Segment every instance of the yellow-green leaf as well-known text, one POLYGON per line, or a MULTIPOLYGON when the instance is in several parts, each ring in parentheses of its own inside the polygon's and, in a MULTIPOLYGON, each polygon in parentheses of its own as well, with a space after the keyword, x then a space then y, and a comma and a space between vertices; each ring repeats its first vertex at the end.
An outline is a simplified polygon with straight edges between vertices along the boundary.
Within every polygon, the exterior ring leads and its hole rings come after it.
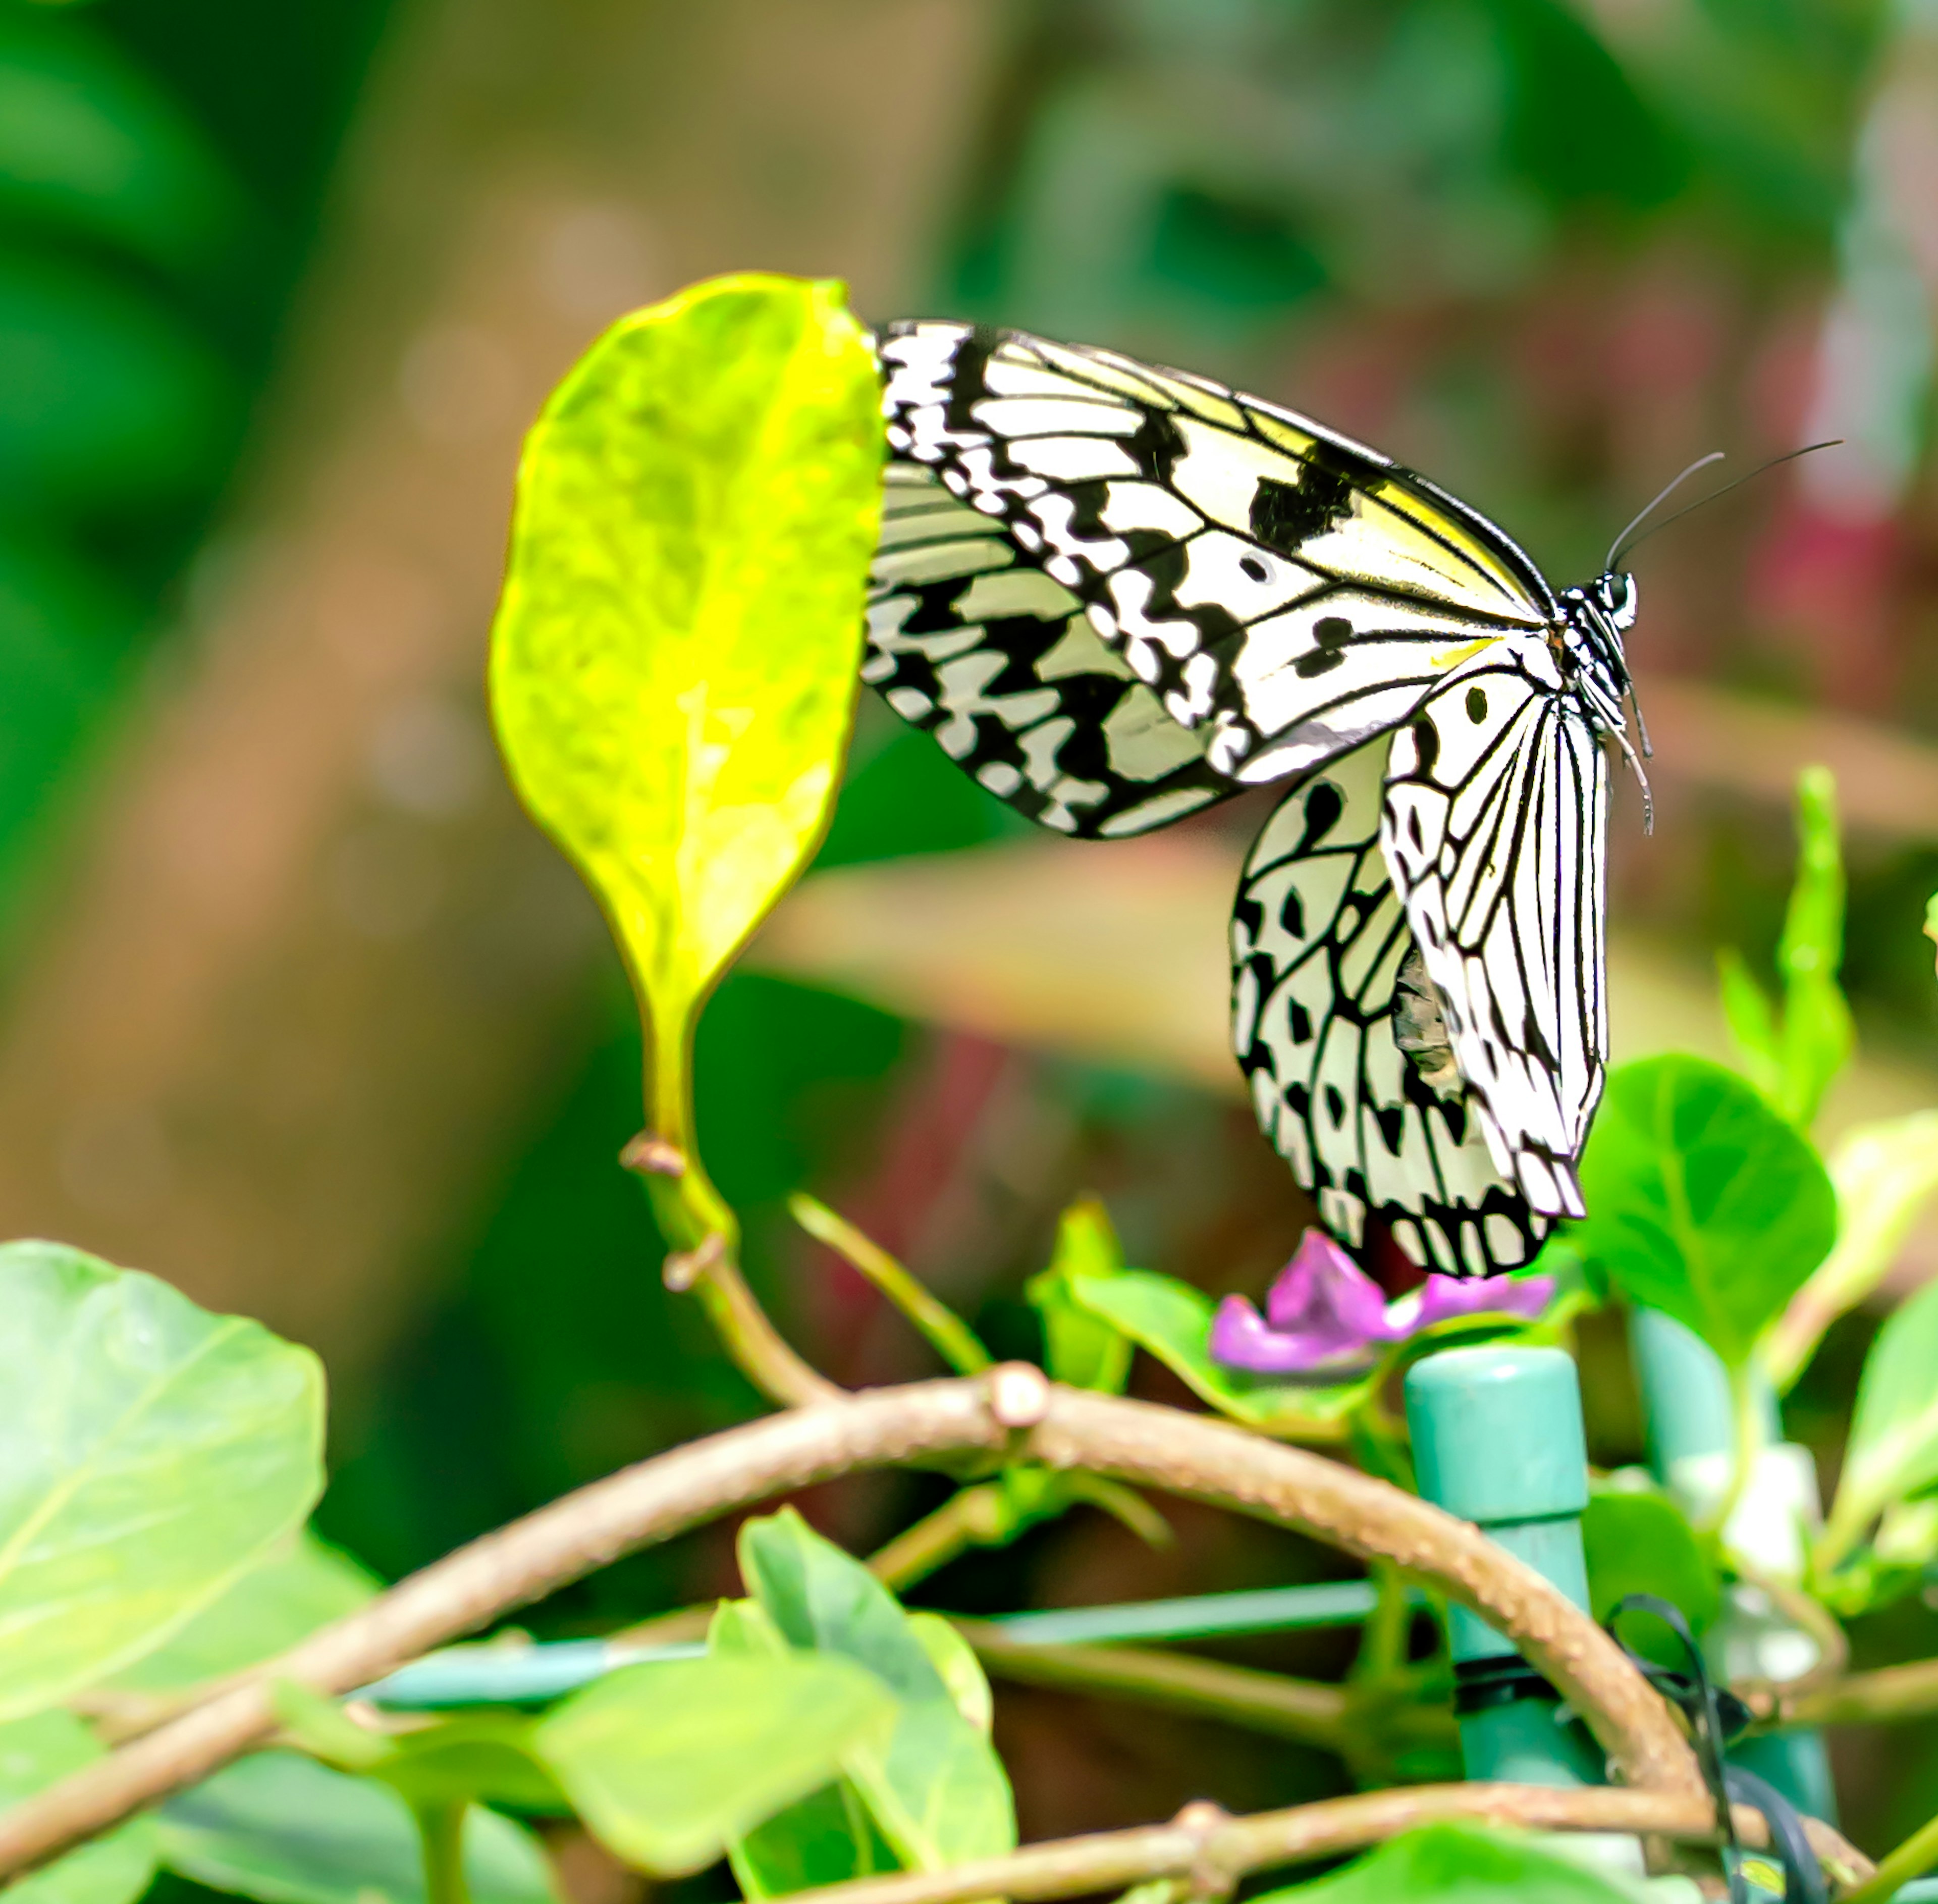
POLYGON ((596 890, 620 940, 657 1045, 655 1114, 662 1135, 685 1144, 685 1048, 697 1006, 819 841, 836 788, 858 681, 866 570, 876 536, 882 446, 877 372, 868 341, 833 284, 749 274, 709 281, 622 320, 600 339, 552 396, 528 440, 519 481, 508 576, 492 640, 491 688, 497 731, 520 795, 596 890))

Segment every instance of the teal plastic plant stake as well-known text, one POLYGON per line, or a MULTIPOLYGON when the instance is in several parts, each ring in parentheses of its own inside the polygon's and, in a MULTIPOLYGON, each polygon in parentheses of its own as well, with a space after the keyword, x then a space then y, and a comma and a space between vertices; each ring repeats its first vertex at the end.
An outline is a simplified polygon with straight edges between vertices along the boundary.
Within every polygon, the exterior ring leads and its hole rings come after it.
MULTIPOLYGON (((1425 1498, 1479 1527, 1505 1549, 1533 1568, 1586 1612, 1590 1604, 1580 1519, 1588 1501, 1587 1464, 1576 1367, 1567 1354, 1554 1348, 1481 1347, 1444 1351, 1417 1362, 1405 1377, 1405 1404, 1420 1491, 1425 1498)), ((1463 1757, 1469 1778, 1563 1787, 1603 1782, 1599 1760, 1560 1720, 1557 1702, 1502 1669, 1516 1657, 1513 1643, 1464 1607, 1450 1609, 1448 1638, 1459 1686, 1457 1707, 1463 1757)))
MULTIPOLYGON (((1702 1519, 1726 1497, 1736 1453, 1730 1380, 1723 1362, 1693 1331, 1661 1312, 1638 1305, 1630 1309, 1630 1339, 1647 1424, 1651 1464, 1658 1480, 1692 1518, 1702 1519)), ((1751 1474, 1721 1534, 1725 1546, 1766 1574, 1798 1580, 1806 1567, 1804 1530, 1821 1517, 1815 1466, 1809 1449, 1783 1441, 1773 1393, 1766 1379, 1751 1371, 1761 1433, 1752 1455, 1751 1474)), ((1720 1680, 1791 1680, 1817 1663, 1818 1644, 1779 1612, 1761 1588, 1739 1580, 1725 1589, 1719 1616, 1700 1638, 1712 1670, 1720 1680)), ((1823 1738, 1814 1727, 1758 1734, 1730 1747, 1730 1760, 1761 1776, 1802 1811, 1835 1823, 1836 1796, 1823 1738)))

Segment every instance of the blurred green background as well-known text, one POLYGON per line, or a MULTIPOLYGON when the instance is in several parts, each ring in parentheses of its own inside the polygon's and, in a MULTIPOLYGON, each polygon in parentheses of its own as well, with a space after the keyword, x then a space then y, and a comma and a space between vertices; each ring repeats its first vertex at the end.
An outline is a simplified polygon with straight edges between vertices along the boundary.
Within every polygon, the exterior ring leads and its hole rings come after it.
MULTIPOLYGON (((1767 959, 1789 873, 1785 789, 1806 759, 1839 768, 1851 826, 1851 984, 1870 1054, 1843 1118, 1938 1100, 1938 999, 1918 922, 1938 874, 1938 502, 1930 452, 1938 240, 1938 15, 1913 0, 293 0, 268 10, 220 0, 0 1, 0 1188, 9 1231, 59 1233, 317 1343, 337 1385, 330 1534, 393 1577, 573 1483, 751 1412, 754 1401, 656 1276, 659 1245, 616 1151, 639 1124, 641 1055, 617 966, 587 905, 509 803, 489 753, 478 684, 519 428, 603 322, 709 270, 759 266, 845 276, 864 315, 963 314, 1103 343, 1226 377, 1378 443, 1501 520, 1560 581, 1593 572, 1614 531, 1684 462, 1721 447, 1736 469, 1818 436, 1847 440, 1649 543, 1632 656, 1660 728, 1656 837, 1624 795, 1613 838, 1618 1012, 1657 1043, 1711 1014, 1709 957, 1725 941, 1767 959)), ((700 1037, 701 1133, 715 1178, 747 1218, 751 1269, 795 1340, 841 1382, 903 1379, 931 1364, 865 1286, 788 1227, 782 1200, 806 1187, 898 1251, 1005 1348, 1029 1345, 1021 1289, 1070 1197, 1101 1191, 1135 1261, 1220 1289, 1257 1289, 1297 1239, 1303 1200, 1244 1112, 1141 1022, 1104 1051, 1005 1035, 1004 1003, 924 981, 919 1016, 767 969, 728 980, 700 1037)), ((1030 1836, 1132 1822, 1208 1793, 1236 1809, 1334 1788, 1330 1763, 1243 1736, 1032 1692, 1002 1702, 1030 1836)), ((967 1609, 1240 1586, 1340 1570, 1302 1544, 1192 1513, 1162 1553, 1086 1514, 939 1576, 928 1597, 967 1609)), ((871 705, 822 868, 1013 847, 1025 829, 871 705)), ((724 1586, 731 1550, 719 1533, 612 1569, 537 1616, 545 1631, 597 1631, 724 1586)), ((1893 1839, 1929 1810, 1932 1743, 1840 1738, 1848 1820, 1861 1842, 1893 1839)), ((1596 1458, 1634 1459, 1641 1440, 1617 1330, 1595 1325, 1584 1346, 1596 1458)), ((1870 1319, 1842 1325, 1793 1411, 1830 1464, 1870 1319)), ((922 1483, 875 1480, 814 1500, 821 1524, 865 1550, 922 1504, 922 1483)), ((1856 1635, 1860 1659, 1938 1650, 1938 1615, 1914 1601, 1856 1635)), ((1207 856, 1235 854, 1262 810, 1241 801, 1192 835, 1207 856)), ((1311 1671, 1340 1663, 1311 1641, 1235 1649, 1311 1671)), ((1938 1270, 1938 1244, 1918 1237, 1903 1277, 1938 1270)), ((1043 969, 1074 955, 1045 923, 1043 969)))

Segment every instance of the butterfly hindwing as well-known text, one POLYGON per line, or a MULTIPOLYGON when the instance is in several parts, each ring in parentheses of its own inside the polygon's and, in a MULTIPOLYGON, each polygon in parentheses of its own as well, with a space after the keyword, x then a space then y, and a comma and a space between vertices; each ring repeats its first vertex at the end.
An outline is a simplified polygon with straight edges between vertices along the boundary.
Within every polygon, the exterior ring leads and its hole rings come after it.
POLYGON ((1083 605, 1097 632, 1178 725, 1204 736, 1204 758, 1217 774, 1247 784, 1302 772, 1403 721, 1452 670, 1487 643, 1535 638, 1554 619, 1554 598, 1530 561, 1490 524, 1387 458, 1309 420, 1208 382, 1099 351, 946 322, 889 325, 880 334, 891 452, 898 463, 934 470, 949 492, 987 516, 1021 562, 1040 569, 1083 605))
POLYGON ((1536 1209, 1551 1216, 1584 1214, 1574 1166, 1601 1090, 1606 1052, 1602 839, 1608 792, 1606 761, 1593 731, 1569 701, 1514 666, 1477 662, 1428 701, 1393 741, 1381 837, 1426 970, 1444 1002, 1454 1055, 1471 1089, 1494 1158, 1536 1209))
POLYGON ((1075 596, 1039 567, 1022 559, 1000 523, 952 495, 930 469, 894 463, 887 470, 882 537, 873 569, 864 676, 906 719, 933 731, 946 750, 983 786, 1048 827, 1080 838, 1125 837, 1166 823, 1238 790, 1204 762, 1204 740, 1166 717, 1153 695, 1098 638, 1075 596))
POLYGON ((1426 1267, 1461 1276, 1493 1274, 1528 1260, 1548 1226, 1497 1169, 1458 1080, 1443 1096, 1395 1042, 1396 989, 1413 941, 1380 844, 1388 744, 1381 738, 1301 781, 1275 811, 1249 856, 1232 917, 1233 1041, 1262 1127, 1315 1198, 1327 1227, 1353 1248, 1364 1246, 1368 1218, 1385 1223, 1408 1255, 1426 1267))

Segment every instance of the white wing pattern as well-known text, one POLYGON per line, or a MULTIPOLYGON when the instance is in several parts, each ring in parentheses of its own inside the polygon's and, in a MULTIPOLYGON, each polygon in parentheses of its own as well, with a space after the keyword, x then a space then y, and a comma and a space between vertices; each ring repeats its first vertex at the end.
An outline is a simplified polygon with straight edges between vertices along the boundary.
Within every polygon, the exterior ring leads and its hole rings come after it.
POLYGON ((1606 1048, 1603 842, 1608 793, 1606 760, 1593 731, 1569 701, 1514 668, 1482 660, 1451 680, 1393 739, 1381 832, 1384 856, 1400 887, 1423 963, 1443 1003, 1453 1051, 1496 1162, 1536 1212, 1577 1218, 1585 1214, 1574 1166, 1601 1091, 1606 1048))
POLYGON ((1250 854, 1232 915, 1233 1041, 1261 1127, 1314 1195, 1328 1229, 1351 1248, 1364 1246, 1368 1215, 1384 1222, 1413 1261, 1447 1274, 1481 1276, 1518 1264, 1531 1256, 1548 1225, 1502 1175, 1464 1091, 1443 1097, 1394 1038, 1398 983, 1414 938, 1381 847, 1389 743, 1382 738, 1302 780, 1276 810, 1250 854))
POLYGON ((1408 470, 1308 419, 1203 380, 1097 351, 949 322, 891 324, 878 334, 890 451, 881 542, 873 570, 864 677, 989 790, 1049 827, 1081 838, 1123 837, 1164 825, 1264 780, 1295 782, 1252 853, 1232 918, 1235 1045, 1264 1126, 1342 1242, 1364 1249, 1373 1219, 1418 1263, 1456 1275, 1491 1274, 1526 1261, 1554 1217, 1581 1213, 1573 1166, 1599 1094, 1606 1039, 1602 992, 1602 853, 1607 780, 1598 731, 1621 723, 1619 636, 1579 589, 1559 601, 1530 560, 1491 523, 1408 470), (1583 666, 1600 668, 1593 710, 1580 686, 1583 666))

